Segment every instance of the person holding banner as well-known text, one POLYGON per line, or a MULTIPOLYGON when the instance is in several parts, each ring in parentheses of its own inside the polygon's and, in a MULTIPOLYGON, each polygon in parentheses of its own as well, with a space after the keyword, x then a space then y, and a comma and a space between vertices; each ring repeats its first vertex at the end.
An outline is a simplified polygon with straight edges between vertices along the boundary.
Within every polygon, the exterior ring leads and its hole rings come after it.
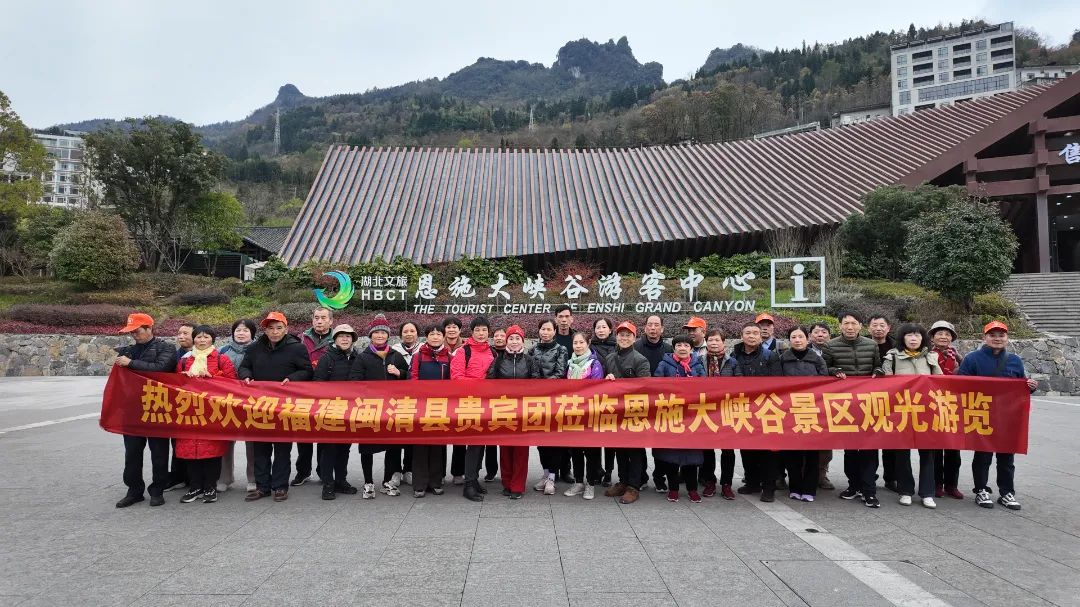
MULTIPOLYGON (((442 325, 434 324, 425 329, 425 341, 413 358, 409 377, 414 380, 450 380, 450 355, 445 343, 442 325)), ((413 446, 413 480, 414 498, 423 498, 428 491, 438 496, 443 494, 443 479, 445 474, 447 445, 425 445, 413 446)))
MULTIPOLYGON (((393 345, 392 349, 403 357, 407 367, 411 369, 412 361, 421 346, 419 338, 419 327, 415 322, 405 321, 399 327, 398 332, 400 339, 399 343, 393 345)), ((401 471, 401 482, 412 486, 413 480, 413 469, 412 465, 413 451, 413 445, 405 445, 400 447, 396 461, 390 461, 394 452, 388 449, 384 458, 384 469, 392 467, 401 471)))
MULTIPOLYGON (((823 359, 811 348, 807 328, 795 327, 790 332, 788 338, 789 347, 780 354, 779 359, 782 376, 828 376, 828 369, 823 359)), ((785 466, 789 474, 789 498, 806 502, 813 502, 816 496, 819 478, 819 452, 815 450, 788 450, 783 453, 785 466)))
MULTIPOLYGON (((624 378, 648 377, 652 375, 648 359, 634 348, 637 332, 636 326, 628 321, 623 321, 616 329, 617 349, 608 358, 605 366, 607 370, 606 379, 612 380, 624 378)), ((620 481, 605 491, 605 497, 618 497, 621 504, 630 504, 639 500, 639 489, 645 476, 645 448, 616 448, 620 481)))
MULTIPOLYGON (((569 497, 582 495, 583 499, 590 500, 594 499, 595 485, 601 481, 601 449, 597 447, 573 447, 568 450, 573 465, 574 483, 563 495, 569 497)), ((567 379, 602 379, 605 375, 604 367, 597 355, 590 347, 588 341, 583 333, 575 332, 572 338, 573 353, 567 362, 567 379)))
MULTIPOLYGON (((490 325, 484 316, 476 316, 470 324, 471 336, 451 357, 451 379, 481 379, 485 378, 494 358, 488 341, 490 325)), ((462 496, 471 501, 482 501, 487 491, 479 482, 479 473, 486 448, 484 445, 470 445, 465 447, 463 467, 465 485, 462 496)))
MULTIPOLYGON (((451 360, 454 355, 463 345, 461 335, 462 321, 456 317, 447 317, 442 322, 442 328, 444 336, 444 342, 451 360)), ((466 447, 462 445, 454 445, 451 450, 450 465, 450 470, 453 485, 464 485, 464 467, 466 447)))
MULTIPOLYGON (((965 357, 958 370, 957 375, 1012 378, 1027 378, 1022 359, 1017 355, 1006 351, 1008 340, 1008 327, 1004 322, 992 321, 983 327, 983 346, 965 357)), ((1015 477, 1014 453, 995 453, 976 451, 972 463, 972 472, 974 480, 977 505, 984 508, 994 508, 989 485, 989 469, 991 461, 996 457, 997 471, 997 483, 1000 496, 996 502, 1010 510, 1021 510, 1021 505, 1015 496, 1014 475, 1015 477)), ((1027 383, 1029 391, 1034 392, 1039 386, 1035 380, 1028 378, 1027 383)))
MULTIPOLYGON (((701 497, 697 490, 698 468, 703 462, 703 454, 701 449, 681 449, 655 448, 653 454, 660 474, 666 478, 668 487, 667 498, 668 502, 678 502, 680 479, 686 485, 689 499, 693 503, 701 503, 701 497)), ((672 339, 673 353, 665 355, 658 366, 655 376, 676 378, 691 377, 703 377, 706 373, 703 361, 693 350, 693 341, 688 335, 681 335, 672 339)))
MULTIPOLYGON (((726 346, 722 332, 719 328, 706 332, 706 354, 704 358, 706 377, 716 377, 725 375, 724 370, 734 365, 734 361, 725 352, 726 346)), ((722 449, 720 462, 721 474, 719 481, 721 485, 721 496, 726 500, 735 500, 735 495, 732 489, 735 459, 735 449, 722 449)), ((716 464, 716 455, 713 449, 703 450, 703 463, 700 470, 700 480, 704 488, 703 497, 714 497, 716 493, 717 479, 715 472, 716 464)))
MULTIPOLYGON (((323 355, 332 345, 333 341, 331 333, 333 318, 333 313, 329 308, 317 307, 312 312, 312 325, 301 334, 301 340, 307 351, 313 369, 323 355)), ((296 475, 289 485, 294 486, 300 486, 307 482, 311 476, 313 453, 317 467, 322 454, 314 454, 314 444, 301 442, 296 444, 297 452, 295 465, 296 475)), ((315 471, 319 473, 318 466, 315 471)))
MULTIPOLYGON (((116 508, 125 508, 144 500, 143 494, 146 488, 143 478, 143 451, 149 445, 152 467, 152 480, 149 490, 150 506, 159 506, 165 503, 163 494, 168 483, 169 471, 170 441, 166 438, 131 436, 124 434, 125 457, 123 481, 128 488, 126 495, 116 503, 116 508)), ((129 314, 126 325, 117 332, 130 335, 135 343, 116 348, 117 356, 113 365, 141 371, 156 372, 171 371, 176 350, 174 346, 153 335, 154 320, 151 316, 141 313, 129 314)))
MULTIPOLYGON (((271 311, 260 323, 264 332, 247 351, 237 373, 238 378, 249 384, 253 381, 276 381, 284 385, 292 381, 306 381, 311 379, 313 370, 307 350, 299 339, 287 332, 287 319, 281 312, 271 311)), ((256 501, 272 494, 275 502, 287 501, 291 463, 292 442, 256 442, 254 447, 256 488, 245 496, 245 501, 256 501)))
MULTIPOLYGON (((606 361, 608 357, 616 348, 614 333, 614 323, 608 318, 598 318, 593 322, 592 335, 590 342, 590 347, 602 363, 606 361)), ((603 448, 604 465, 601 483, 602 487, 610 487, 612 474, 615 464, 615 450, 611 448, 603 448)))
MULTIPOLYGON (((780 375, 779 354, 762 346, 762 332, 759 323, 746 323, 741 330, 742 340, 735 348, 732 354, 734 364, 724 372, 736 377, 764 377, 780 375)), ((744 472, 744 485, 737 490, 738 494, 748 495, 759 493, 761 502, 771 502, 775 500, 776 481, 778 469, 777 463, 778 457, 776 452, 769 450, 755 450, 741 449, 744 472)))
MULTIPOLYGON (((234 369, 238 369, 248 348, 254 341, 257 330, 257 324, 252 319, 239 319, 232 324, 229 341, 219 349, 220 354, 227 357, 233 365, 234 369)), ((217 489, 220 493, 224 491, 234 482, 234 463, 233 446, 229 446, 222 461, 222 474, 217 489)), ((245 442, 247 491, 252 491, 256 488, 253 464, 253 442, 245 442)))
MULTIPOLYGON (((556 330, 555 320, 545 319, 540 321, 538 328, 539 341, 533 347, 529 353, 539 365, 541 379, 562 379, 566 377, 566 373, 568 354, 566 348, 555 340, 556 330)), ((541 491, 546 495, 555 495, 555 479, 564 465, 564 461, 567 451, 564 447, 538 447, 543 474, 533 489, 537 491, 541 491)))
MULTIPOLYGON (((934 450, 935 456, 935 497, 939 498, 947 496, 957 499, 963 499, 964 495, 958 488, 961 463, 961 455, 959 450, 948 449, 946 450, 934 450)), ((963 357, 952 344, 958 338, 954 325, 946 321, 942 320, 934 323, 930 329, 930 335, 932 351, 938 355, 939 366, 943 375, 954 375, 962 362, 963 357)))
MULTIPOLYGON (((204 503, 213 503, 217 501, 217 484, 221 474, 223 456, 231 445, 229 441, 206 439, 178 438, 176 446, 177 457, 186 463, 190 489, 181 499, 181 503, 191 503, 201 498, 204 503)), ((220 377, 236 379, 236 372, 229 358, 221 354, 214 346, 216 332, 206 324, 193 328, 193 347, 178 360, 176 371, 192 377, 201 378, 215 378, 220 377)))
MULTIPOLYGON (((334 328, 331 334, 332 344, 319 359, 314 371, 314 381, 348 381, 357 355, 354 345, 357 337, 352 325, 342 324, 334 328)), ((319 455, 318 464, 323 485, 321 496, 323 500, 335 500, 338 493, 354 495, 359 491, 347 481, 347 469, 351 446, 347 443, 320 443, 317 451, 319 455)))
MULTIPOLYGON (((516 324, 506 329, 506 352, 494 357, 486 374, 487 379, 543 379, 540 362, 530 353, 524 351, 524 330, 516 324)), ((521 499, 524 494, 528 474, 529 446, 499 446, 502 475, 503 495, 514 500, 521 499)))
MULTIPOLYGON (((837 316, 841 327, 841 335, 827 342, 823 347, 824 357, 830 373, 839 379, 845 379, 849 376, 863 376, 882 377, 881 360, 878 344, 872 339, 861 335, 862 321, 852 312, 843 312, 837 316)), ((880 508, 880 503, 877 497, 876 474, 878 466, 878 450, 845 450, 844 467, 848 482, 848 488, 839 495, 840 499, 851 500, 861 497, 865 506, 872 508, 880 508)))
MULTIPOLYGON (((825 343, 832 339, 832 335, 830 327, 826 323, 818 322, 811 325, 810 332, 810 347, 815 353, 824 358, 823 348, 825 343)), ((819 471, 818 488, 826 490, 832 490, 836 488, 828 477, 829 465, 833 458, 833 450, 821 450, 819 453, 819 471)))

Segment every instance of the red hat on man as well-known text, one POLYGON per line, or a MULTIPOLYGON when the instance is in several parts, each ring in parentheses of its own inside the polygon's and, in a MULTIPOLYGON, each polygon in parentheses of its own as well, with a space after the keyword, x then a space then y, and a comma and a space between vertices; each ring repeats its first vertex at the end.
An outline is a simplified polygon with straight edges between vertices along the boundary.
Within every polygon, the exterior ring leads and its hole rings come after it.
POLYGON ((703 318, 692 316, 686 323, 683 328, 686 329, 691 329, 698 328, 707 329, 707 322, 703 318))
POLYGON ((615 332, 617 334, 622 331, 628 331, 636 337, 637 335, 637 329, 635 325, 629 321, 624 321, 617 326, 615 332))
POLYGON ((267 314, 267 316, 261 321, 260 326, 265 329, 270 324, 274 322, 280 322, 287 326, 288 326, 288 321, 284 314, 278 311, 272 311, 267 314))
POLYGON ((767 321, 768 322, 775 324, 775 320, 773 316, 767 313, 759 313, 755 319, 755 324, 767 321))
POLYGON ((154 326, 154 320, 150 315, 143 313, 134 313, 129 315, 125 326, 117 332, 122 334, 132 332, 143 326, 152 327, 154 326))
POLYGON ((998 321, 992 321, 985 325, 983 329, 983 333, 984 335, 994 330, 1001 330, 1008 333, 1008 326, 1004 322, 998 321))

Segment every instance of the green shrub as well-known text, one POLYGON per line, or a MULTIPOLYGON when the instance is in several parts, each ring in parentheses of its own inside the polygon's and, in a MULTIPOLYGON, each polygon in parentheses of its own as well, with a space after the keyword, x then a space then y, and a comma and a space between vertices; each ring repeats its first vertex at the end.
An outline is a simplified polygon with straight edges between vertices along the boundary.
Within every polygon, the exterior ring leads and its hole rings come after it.
POLYGON ((231 297, 239 296, 243 292, 244 286, 243 281, 238 278, 230 277, 221 280, 218 286, 225 294, 231 297))
POLYGON ((521 259, 517 258, 491 259, 485 259, 478 257, 463 257, 439 269, 444 277, 451 279, 458 275, 466 275, 471 279, 471 283, 477 287, 490 285, 496 283, 499 272, 512 284, 523 284, 528 276, 521 259))
POLYGON ((54 246, 50 255, 50 267, 59 278, 72 281, 81 285, 99 289, 126 281, 139 265, 139 253, 122 220, 117 216, 91 212, 78 217, 69 225, 58 232, 54 240, 54 246))
POLYGON ((229 296, 222 292, 218 291, 200 291, 181 292, 175 295, 170 299, 173 304, 184 306, 206 306, 224 304, 230 300, 229 296))

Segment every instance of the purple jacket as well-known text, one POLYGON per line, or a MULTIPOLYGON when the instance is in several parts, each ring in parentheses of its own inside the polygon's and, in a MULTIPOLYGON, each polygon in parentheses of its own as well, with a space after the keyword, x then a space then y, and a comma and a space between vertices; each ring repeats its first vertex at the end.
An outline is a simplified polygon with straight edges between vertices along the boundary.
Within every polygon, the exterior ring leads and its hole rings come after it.
MULTIPOLYGON (((595 352, 591 353, 592 360, 587 372, 581 379, 603 379, 605 375, 603 364, 600 361, 595 352)), ((567 365, 567 378, 570 379, 570 367, 568 362, 567 365)))

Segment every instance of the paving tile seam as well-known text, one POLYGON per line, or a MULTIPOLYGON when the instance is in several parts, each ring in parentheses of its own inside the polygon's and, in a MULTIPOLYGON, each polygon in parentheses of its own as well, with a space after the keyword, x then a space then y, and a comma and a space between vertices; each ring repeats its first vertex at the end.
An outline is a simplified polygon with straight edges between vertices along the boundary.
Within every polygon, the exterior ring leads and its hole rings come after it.
POLYGON ((627 515, 627 506, 618 503, 617 498, 611 498, 615 502, 620 513, 633 533, 638 545, 644 553, 650 564, 663 584, 666 592, 678 606, 678 599, 675 598, 667 581, 659 572, 656 566, 656 563, 645 547, 643 542, 632 522, 627 515))
MULTIPOLYGON (((961 523, 965 526, 981 533, 988 535, 1008 544, 1018 550, 1030 553, 1071 569, 1075 569, 1080 570, 1078 567, 1064 563, 1044 553, 1036 552, 996 533, 991 529, 984 529, 969 523, 967 519, 959 518, 948 512, 942 512, 941 514, 961 523)), ((1023 515, 1022 511, 1018 513, 1014 511, 1007 511, 1009 516, 1014 516, 1018 517, 1047 529, 1079 539, 1080 537, 1068 531, 1047 525, 1039 521, 1023 515)))

